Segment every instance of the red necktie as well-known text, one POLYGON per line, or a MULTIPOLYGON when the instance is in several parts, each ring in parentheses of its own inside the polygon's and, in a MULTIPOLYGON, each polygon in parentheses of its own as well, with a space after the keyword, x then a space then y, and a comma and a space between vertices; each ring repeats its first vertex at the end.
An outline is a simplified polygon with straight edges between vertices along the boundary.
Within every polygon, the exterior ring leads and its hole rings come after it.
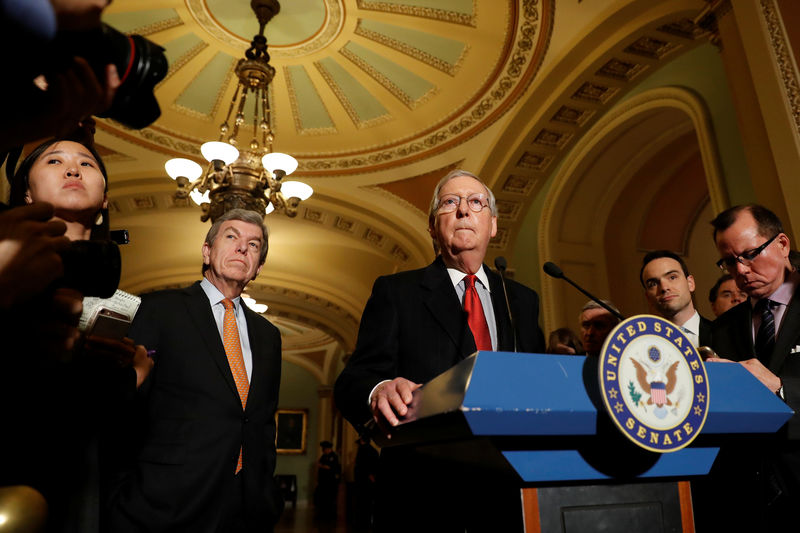
POLYGON ((480 299, 475 286, 476 275, 467 275, 464 279, 465 283, 464 308, 468 316, 468 324, 473 335, 477 349, 483 351, 492 351, 491 337, 480 299))
MULTIPOLYGON (((240 398, 243 409, 246 405, 249 387, 249 383, 244 363, 241 345, 235 314, 233 303, 230 299, 225 298, 222 301, 225 311, 223 323, 223 341, 224 347, 240 398)), ((238 473, 242 468, 242 450, 241 446, 235 473, 238 473)))

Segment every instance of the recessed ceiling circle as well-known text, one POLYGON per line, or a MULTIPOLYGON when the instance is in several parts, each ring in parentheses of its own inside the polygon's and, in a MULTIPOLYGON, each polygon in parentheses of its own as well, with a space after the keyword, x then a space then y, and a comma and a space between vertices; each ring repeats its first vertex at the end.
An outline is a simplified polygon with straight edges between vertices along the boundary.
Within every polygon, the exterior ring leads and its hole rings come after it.
MULTIPOLYGON (((295 57, 309 54, 324 48, 336 37, 341 30, 343 19, 343 9, 342 0, 285 0, 281 5, 281 10, 266 26, 265 32, 268 42, 270 55, 276 58, 285 57, 295 57)), ((233 47, 245 49, 259 29, 257 19, 250 6, 250 2, 232 2, 228 0, 185 0, 189 11, 200 26, 214 38, 223 43, 233 47)))

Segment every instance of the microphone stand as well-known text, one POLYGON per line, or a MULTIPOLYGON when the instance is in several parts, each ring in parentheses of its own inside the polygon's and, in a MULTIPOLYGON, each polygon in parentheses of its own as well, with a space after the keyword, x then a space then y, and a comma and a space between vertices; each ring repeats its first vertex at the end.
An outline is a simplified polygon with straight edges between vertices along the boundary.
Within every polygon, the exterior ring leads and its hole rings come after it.
POLYGON ((505 279, 505 273, 507 266, 507 261, 503 256, 499 256, 494 259, 494 264, 501 276, 501 283, 503 290, 508 314, 511 325, 513 339, 514 341, 514 353, 518 352, 516 329, 512 313, 511 312, 510 304, 507 291, 505 279))
POLYGON ((624 316, 596 297, 578 285, 566 276, 564 274, 560 267, 549 261, 542 266, 545 273, 554 278, 563 279, 589 298, 591 300, 604 308, 621 321, 624 320, 624 316))

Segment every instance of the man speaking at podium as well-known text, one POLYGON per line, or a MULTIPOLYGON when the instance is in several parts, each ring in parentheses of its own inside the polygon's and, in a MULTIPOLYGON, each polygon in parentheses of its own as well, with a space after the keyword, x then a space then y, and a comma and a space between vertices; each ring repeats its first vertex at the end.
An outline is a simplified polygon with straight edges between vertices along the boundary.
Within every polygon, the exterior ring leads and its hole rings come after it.
MULTIPOLYGON (((454 170, 437 184, 430 206, 429 230, 439 255, 428 267, 377 278, 362 316, 356 348, 335 385, 336 405, 357 429, 372 418, 389 431, 406 415, 413 391, 478 350, 543 353, 545 346, 538 320, 538 294, 517 282, 507 281, 508 306, 500 277, 483 264, 489 242, 497 230, 497 213, 494 195, 478 177, 462 170, 454 170)), ((448 464, 400 445, 382 451, 376 524, 378 531, 420 530, 441 531, 522 531, 519 489, 510 482, 500 483, 491 473, 481 474, 479 464, 448 464)))

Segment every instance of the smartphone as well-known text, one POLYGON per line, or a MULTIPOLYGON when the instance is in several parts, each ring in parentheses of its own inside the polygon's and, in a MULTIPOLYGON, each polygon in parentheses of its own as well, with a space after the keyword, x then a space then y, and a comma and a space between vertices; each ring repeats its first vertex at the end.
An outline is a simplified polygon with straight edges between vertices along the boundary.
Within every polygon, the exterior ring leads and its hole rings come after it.
POLYGON ((92 329, 88 334, 91 335, 96 335, 101 337, 119 340, 126 336, 130 325, 130 319, 124 315, 108 309, 103 308, 99 312, 92 329))

